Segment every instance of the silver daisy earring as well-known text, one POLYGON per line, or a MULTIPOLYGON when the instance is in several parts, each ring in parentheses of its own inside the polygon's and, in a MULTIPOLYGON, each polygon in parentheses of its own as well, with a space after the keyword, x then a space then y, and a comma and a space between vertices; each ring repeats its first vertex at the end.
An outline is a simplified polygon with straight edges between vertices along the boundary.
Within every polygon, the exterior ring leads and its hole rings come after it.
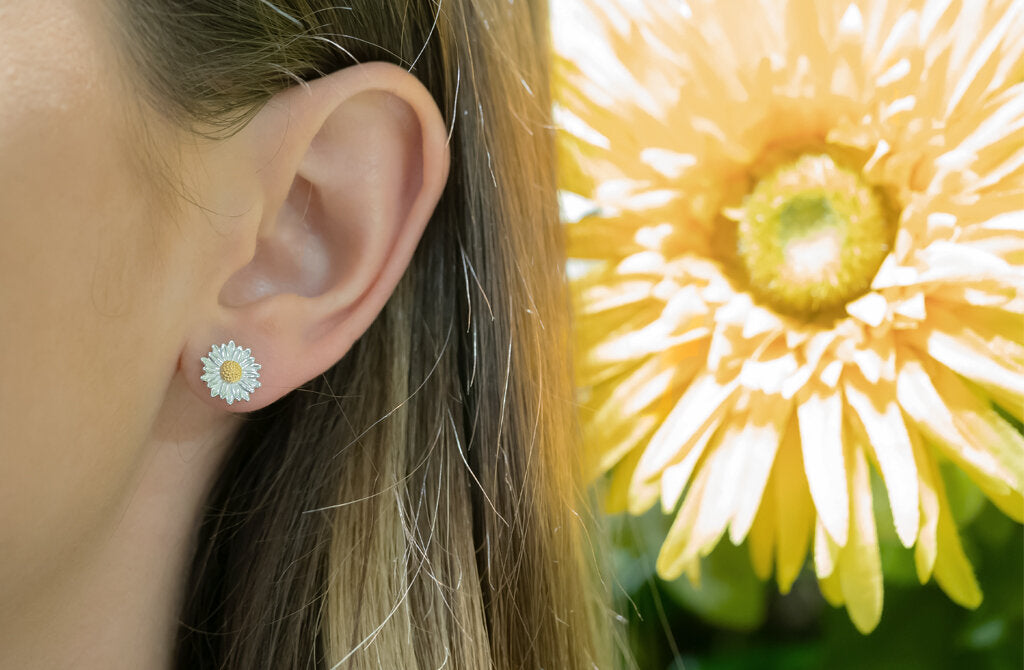
POLYGON ((219 396, 230 405, 236 400, 249 401, 251 393, 262 384, 258 381, 261 365, 255 362, 250 349, 237 346, 232 340, 226 344, 214 345, 207 357, 200 357, 205 369, 201 378, 211 390, 211 397, 219 396))

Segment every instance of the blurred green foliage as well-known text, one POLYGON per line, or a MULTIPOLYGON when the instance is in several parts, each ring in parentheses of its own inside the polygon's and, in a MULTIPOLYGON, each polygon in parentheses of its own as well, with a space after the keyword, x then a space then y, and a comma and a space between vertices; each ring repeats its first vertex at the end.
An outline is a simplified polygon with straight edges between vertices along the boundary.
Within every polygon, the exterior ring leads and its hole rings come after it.
POLYGON ((666 583, 653 573, 657 551, 672 519, 656 508, 643 517, 618 516, 610 519, 621 612, 629 620, 630 644, 641 670, 816 670, 823 667, 832 670, 945 670, 1021 670, 1024 666, 1024 529, 1001 514, 957 468, 943 467, 943 473, 961 530, 961 536, 986 598, 974 612, 957 606, 932 581, 921 587, 914 571, 912 552, 900 545, 891 524, 883 489, 878 489, 876 512, 885 578, 885 601, 882 619, 874 633, 864 637, 856 631, 843 609, 833 609, 820 596, 811 566, 807 565, 789 594, 781 596, 773 582, 763 583, 752 573, 746 546, 734 547, 726 539, 703 561, 701 586, 695 589, 685 577, 666 583))

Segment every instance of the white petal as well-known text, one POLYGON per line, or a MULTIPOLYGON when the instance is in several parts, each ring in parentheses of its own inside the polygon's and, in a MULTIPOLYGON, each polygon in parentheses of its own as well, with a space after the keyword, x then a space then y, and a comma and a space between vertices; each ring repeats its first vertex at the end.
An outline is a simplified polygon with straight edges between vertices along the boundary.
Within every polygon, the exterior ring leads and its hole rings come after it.
POLYGON ((736 380, 724 385, 719 384, 710 372, 696 378, 675 405, 648 444, 634 474, 634 481, 646 481, 657 477, 663 468, 681 458, 703 430, 725 411, 738 386, 736 380))
POLYGON ((859 417, 866 433, 868 445, 874 452, 885 483, 897 533, 903 545, 908 548, 913 546, 918 533, 920 520, 919 509, 918 473, 909 436, 898 404, 895 385, 890 382, 882 382, 873 393, 866 393, 855 383, 848 380, 844 385, 847 401, 859 417))
POLYGON ((815 525, 814 542, 814 562, 816 575, 820 578, 825 578, 830 576, 834 571, 839 552, 839 547, 831 538, 823 526, 819 517, 815 525))
POLYGON ((817 390, 797 405, 799 427, 805 470, 812 498, 823 524, 834 541, 841 546, 846 545, 849 523, 849 498, 847 484, 847 470, 844 454, 842 428, 842 399, 840 393, 817 390))
MULTIPOLYGON (((708 443, 719 428, 721 421, 720 417, 708 425, 698 438, 689 448, 684 458, 679 462, 665 468, 661 476, 660 485, 662 509, 667 515, 674 509, 687 486, 698 462, 703 454, 708 443)), ((637 499, 636 505, 631 502, 630 512, 642 513, 641 507, 638 496, 633 496, 631 490, 631 501, 637 499)))
POLYGON ((750 452, 750 446, 738 438, 740 431, 735 422, 730 422, 729 428, 722 432, 707 461, 702 467, 708 469, 708 480, 701 505, 692 532, 696 546, 702 548, 714 545, 722 535, 735 509, 740 492, 736 484, 742 471, 744 463, 750 452))
POLYGON ((787 424, 791 416, 791 407, 789 402, 774 396, 756 396, 752 400, 751 415, 741 428, 741 433, 736 439, 748 445, 747 454, 742 471, 735 484, 739 489, 735 512, 729 529, 731 541, 737 545, 741 543, 749 531, 762 500, 766 484, 787 424))
POLYGON ((882 295, 876 292, 870 292, 846 305, 846 312, 869 326, 876 327, 882 323, 887 314, 888 303, 882 295))
POLYGON ((929 374, 918 360, 909 359, 901 362, 897 384, 897 396, 902 408, 911 419, 918 424, 925 435, 949 457, 955 459, 960 466, 997 483, 1005 481, 1009 475, 983 444, 977 444, 962 433, 953 414, 945 401, 934 385, 929 374))
POLYGON ((992 358, 989 353, 967 340, 938 330, 932 330, 927 336, 925 343, 928 352, 933 358, 952 370, 986 387, 999 396, 1005 403, 1008 399, 1012 406, 1019 406, 1024 400, 1024 375, 1018 370, 1008 369, 992 358))

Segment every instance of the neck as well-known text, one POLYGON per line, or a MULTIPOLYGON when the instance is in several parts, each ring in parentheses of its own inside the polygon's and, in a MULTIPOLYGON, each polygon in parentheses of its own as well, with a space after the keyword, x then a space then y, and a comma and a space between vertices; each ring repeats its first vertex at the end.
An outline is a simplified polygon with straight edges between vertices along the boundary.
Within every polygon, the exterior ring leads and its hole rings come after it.
POLYGON ((64 569, 25 605, 0 635, 0 669, 73 667, 84 670, 171 669, 179 615, 195 547, 195 537, 205 500, 237 425, 237 417, 202 408, 176 383, 148 441, 133 485, 128 487, 107 533, 66 560, 64 569))

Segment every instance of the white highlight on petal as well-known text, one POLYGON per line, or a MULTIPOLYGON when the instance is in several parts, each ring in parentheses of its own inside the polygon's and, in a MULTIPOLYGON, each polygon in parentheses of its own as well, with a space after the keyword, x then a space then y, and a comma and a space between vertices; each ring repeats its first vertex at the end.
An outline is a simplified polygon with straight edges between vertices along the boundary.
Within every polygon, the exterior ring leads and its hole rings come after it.
POLYGON ((579 117, 563 106, 556 104, 553 108, 553 118, 556 124, 583 141, 603 149, 609 149, 611 144, 609 139, 594 129, 579 117))
POLYGON ((636 469, 633 479, 637 484, 657 477, 665 467, 681 460, 703 431, 721 418, 721 414, 730 409, 731 400, 737 389, 736 381, 721 385, 716 381, 713 374, 705 373, 694 380, 669 414, 650 441, 636 469))
POLYGON ((835 569, 839 551, 838 545, 830 538, 819 517, 816 521, 813 544, 813 559, 816 575, 823 579, 832 575, 835 569))
POLYGON ((736 439, 747 446, 747 456, 744 460, 742 474, 738 476, 737 484, 740 488, 729 529, 730 541, 738 545, 744 540, 749 532, 761 503, 775 457, 790 417, 789 403, 763 396, 754 396, 749 419, 740 426, 741 433, 736 439))
POLYGON ((853 383, 844 384, 847 401, 860 419, 868 439, 868 443, 875 455, 885 483, 897 533, 902 544, 908 548, 913 546, 918 534, 920 520, 918 500, 918 470, 914 459, 912 445, 897 401, 895 384, 886 384, 887 394, 876 390, 874 394, 866 392, 853 383))
POLYGON ((846 312, 869 326, 876 327, 880 325, 886 317, 888 304, 885 298, 880 294, 876 292, 870 292, 858 299, 846 305, 846 312))
POLYGON ((849 521, 849 500, 847 482, 847 470, 843 449, 842 420, 842 399, 838 391, 822 395, 820 391, 812 394, 797 405, 798 421, 806 475, 812 498, 821 520, 832 539, 841 547, 847 543, 849 521))
POLYGON ((839 27, 840 34, 853 37, 860 37, 863 31, 863 18, 861 13, 856 4, 850 4, 840 20, 839 27))
POLYGON ((641 160, 667 178, 672 179, 678 178, 688 169, 697 165, 697 158, 692 154, 682 153, 654 147, 647 147, 640 152, 641 160))
POLYGON ((880 87, 886 86, 902 79, 908 75, 911 71, 911 66, 910 61, 906 58, 902 58, 882 74, 876 80, 876 85, 880 87))

